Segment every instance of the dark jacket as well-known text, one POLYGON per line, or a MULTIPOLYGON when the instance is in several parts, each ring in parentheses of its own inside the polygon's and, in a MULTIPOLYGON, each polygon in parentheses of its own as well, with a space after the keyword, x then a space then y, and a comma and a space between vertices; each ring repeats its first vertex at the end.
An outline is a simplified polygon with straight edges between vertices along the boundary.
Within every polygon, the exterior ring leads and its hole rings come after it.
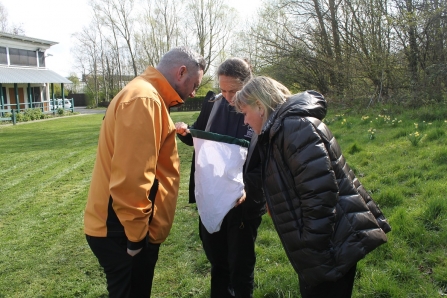
MULTIPOLYGON (((229 105, 224 97, 214 102, 216 96, 213 92, 209 91, 204 99, 200 113, 196 121, 189 127, 196 129, 205 130, 208 124, 210 132, 217 133, 243 139, 250 141, 253 134, 253 130, 244 124, 244 117, 241 113, 236 113, 235 109, 229 105), (209 119, 214 103, 219 104, 211 120, 209 119)), ((243 209, 244 218, 249 219, 263 215, 266 211, 266 204, 261 186, 261 163, 260 156, 255 144, 251 144, 248 155, 251 156, 244 165, 244 170, 243 177, 245 186, 246 196, 246 201, 237 207, 243 209)), ((195 196, 194 192, 195 188, 194 176, 195 168, 195 154, 193 154, 191 166, 189 189, 189 203, 195 203, 195 196)), ((179 139, 186 144, 192 146, 193 142, 191 135, 182 136, 178 134, 179 139)))
POLYGON ((316 285, 325 281, 334 281, 342 277, 346 272, 369 252, 387 241, 385 233, 392 230, 378 207, 367 193, 345 161, 337 142, 328 128, 321 120, 326 114, 326 102, 321 94, 314 91, 309 91, 292 96, 269 117, 258 138, 258 142, 263 162, 263 187, 272 218, 287 255, 296 272, 310 285, 316 285))

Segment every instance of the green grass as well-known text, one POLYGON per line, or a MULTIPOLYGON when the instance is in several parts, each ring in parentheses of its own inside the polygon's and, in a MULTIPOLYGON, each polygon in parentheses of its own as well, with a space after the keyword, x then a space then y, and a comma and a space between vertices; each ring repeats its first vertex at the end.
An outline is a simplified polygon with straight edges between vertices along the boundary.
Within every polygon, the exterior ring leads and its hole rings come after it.
MULTIPOLYGON (((83 213, 93 166, 99 130, 103 115, 89 115, 11 126, 0 126, 0 297, 107 297, 104 273, 86 243, 83 232, 83 213)), ((388 234, 389 241, 371 253, 359 263, 353 297, 439 297, 447 291, 447 136, 447 108, 437 108, 408 111, 368 111, 360 114, 352 111, 331 111, 325 121, 339 141, 348 162, 364 185, 379 204, 392 225, 393 231, 388 234), (409 140, 409 135, 417 131, 423 136, 415 145, 409 140)), ((209 297, 209 264, 203 252, 197 231, 198 217, 195 205, 188 204, 188 182, 192 148, 179 143, 179 152, 181 160, 181 186, 175 220, 170 236, 162 246, 154 280, 153 297, 209 297)), ((256 248, 257 256, 255 297, 299 297, 297 276, 289 264, 269 217, 265 215, 260 228, 256 248)), ((192 122, 198 115, 193 112, 171 113, 174 121, 192 122)))

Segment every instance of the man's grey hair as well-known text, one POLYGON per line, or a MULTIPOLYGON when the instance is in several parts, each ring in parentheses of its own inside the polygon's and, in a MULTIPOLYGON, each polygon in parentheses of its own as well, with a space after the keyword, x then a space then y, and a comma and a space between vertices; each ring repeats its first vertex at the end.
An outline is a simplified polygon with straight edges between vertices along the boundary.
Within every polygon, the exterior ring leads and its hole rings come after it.
POLYGON ((205 70, 206 64, 205 59, 199 54, 189 48, 185 46, 181 46, 173 48, 164 55, 161 59, 159 63, 156 68, 160 70, 165 70, 178 67, 185 65, 188 69, 195 70, 205 70))

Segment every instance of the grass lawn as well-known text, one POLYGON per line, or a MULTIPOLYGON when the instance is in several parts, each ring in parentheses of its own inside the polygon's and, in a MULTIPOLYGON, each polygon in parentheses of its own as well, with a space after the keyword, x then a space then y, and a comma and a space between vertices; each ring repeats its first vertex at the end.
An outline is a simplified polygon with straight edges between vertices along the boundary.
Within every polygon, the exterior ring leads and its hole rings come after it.
MULTIPOLYGON (((86 243, 83 232, 83 213, 95 156, 98 134, 103 115, 88 115, 10 126, 0 126, 0 283, 0 298, 13 297, 107 297, 104 273, 86 243)), ((362 113, 345 110, 331 111, 325 120, 340 143, 348 162, 364 185, 378 203, 394 228, 388 235, 389 241, 371 253, 359 263, 353 297, 440 297, 447 294, 447 107, 437 107, 410 111, 371 109, 362 113)), ((161 248, 153 285, 153 297, 209 297, 209 264, 203 252, 198 234, 198 216, 194 205, 188 204, 188 182, 192 148, 178 142, 181 161, 181 185, 175 221, 170 235, 161 248)), ((255 297, 299 297, 298 280, 284 253, 270 219, 266 214, 260 228, 257 243, 257 257, 255 297)), ((193 112, 171 113, 174 121, 192 122, 198 114, 193 112)))

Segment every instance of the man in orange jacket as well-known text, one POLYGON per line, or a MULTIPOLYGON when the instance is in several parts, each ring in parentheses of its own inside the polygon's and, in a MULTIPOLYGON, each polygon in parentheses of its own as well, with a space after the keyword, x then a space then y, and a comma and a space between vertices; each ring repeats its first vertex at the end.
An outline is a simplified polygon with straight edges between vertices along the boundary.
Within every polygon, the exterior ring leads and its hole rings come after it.
POLYGON ((159 246, 167 238, 173 222, 179 186, 179 160, 176 143, 176 128, 169 115, 169 109, 182 103, 189 97, 193 97, 201 81, 205 67, 205 60, 198 54, 185 47, 179 47, 171 50, 162 57, 156 68, 148 67, 145 72, 128 83, 112 100, 105 115, 100 132, 96 159, 84 217, 84 229, 89 245, 105 272, 109 297, 150 297, 154 269, 158 256, 159 246))

